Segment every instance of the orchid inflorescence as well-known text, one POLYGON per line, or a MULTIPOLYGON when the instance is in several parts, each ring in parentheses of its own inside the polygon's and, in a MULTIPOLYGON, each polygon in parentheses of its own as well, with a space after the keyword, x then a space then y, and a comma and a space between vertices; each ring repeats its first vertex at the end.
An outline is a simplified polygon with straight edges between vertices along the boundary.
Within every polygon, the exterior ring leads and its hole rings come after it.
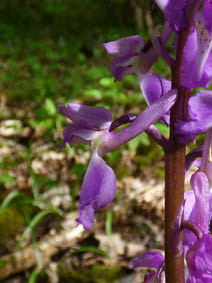
MULTIPOLYGON (((159 36, 157 27, 147 45, 139 35, 130 36, 102 44, 107 53, 115 57, 111 63, 111 71, 116 81, 122 80, 124 76, 134 73, 138 79, 143 96, 148 106, 140 115, 126 114, 113 121, 111 112, 103 107, 92 107, 81 104, 71 103, 66 107, 59 105, 59 111, 73 122, 64 129, 63 136, 63 144, 81 143, 90 145, 92 149, 92 156, 81 188, 79 216, 77 223, 82 224, 85 230, 90 230, 94 222, 94 212, 104 207, 113 201, 116 189, 116 177, 114 172, 103 159, 103 155, 113 151, 145 131, 167 152, 171 155, 173 149, 183 148, 190 140, 195 140, 196 136, 206 132, 204 144, 184 157, 185 169, 185 177, 192 163, 198 168, 190 179, 192 190, 184 192, 184 200, 179 205, 172 223, 168 248, 168 253, 175 257, 184 253, 184 257, 187 263, 188 271, 186 282, 212 282, 212 239, 209 233, 209 228, 212 209, 212 194, 210 190, 210 183, 212 179, 212 163, 209 158, 212 141, 212 91, 202 89, 196 92, 194 88, 208 88, 212 77, 212 0, 154 0, 164 14, 166 22, 159 36), (149 71, 158 58, 162 58, 172 70, 172 82, 149 71), (169 141, 152 125, 159 120, 172 129, 169 141), (176 60, 169 54, 165 47, 172 34, 174 34, 173 48, 176 52, 176 60), (189 95, 183 100, 182 94, 185 89, 189 95), (129 125, 119 130, 118 128, 125 123, 129 125), (182 243, 182 231, 185 235, 182 243), (186 115, 179 115, 183 110, 186 115)), ((146 282, 171 282, 166 275, 170 273, 163 255, 158 251, 149 250, 139 255, 131 262, 131 268, 146 267, 154 270, 145 278, 146 282)), ((177 168, 180 164, 173 164, 177 168)))

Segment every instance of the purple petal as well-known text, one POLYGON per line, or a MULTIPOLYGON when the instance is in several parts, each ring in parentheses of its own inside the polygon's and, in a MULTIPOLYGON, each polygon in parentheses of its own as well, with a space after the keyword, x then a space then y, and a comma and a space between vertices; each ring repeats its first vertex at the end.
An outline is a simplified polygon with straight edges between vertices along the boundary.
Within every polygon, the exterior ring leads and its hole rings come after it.
POLYGON ((106 52, 110 54, 111 55, 121 57, 128 55, 134 56, 135 55, 141 50, 144 45, 144 43, 142 39, 139 35, 134 35, 136 36, 131 36, 123 38, 110 42, 102 44, 102 47, 106 49, 106 52))
POLYGON ((163 95, 167 93, 171 88, 171 83, 169 80, 165 79, 154 73, 150 73, 145 75, 144 75, 139 78, 140 84, 141 89, 146 102, 147 102, 148 105, 150 105, 159 98, 163 95))
POLYGON ((184 10, 186 6, 188 1, 186 0, 154 0, 165 15, 168 21, 174 26, 176 25, 178 27, 185 27, 186 25, 186 20, 184 14, 184 10))
POLYGON ((102 155, 103 154, 110 152, 114 150, 140 134, 144 131, 151 125, 157 121, 162 116, 169 111, 171 107, 172 107, 176 100, 176 90, 172 90, 160 98, 151 105, 143 112, 127 127, 119 131, 115 132, 105 132, 100 151, 102 155))
POLYGON ((208 31, 208 32, 212 34, 212 23, 211 19, 212 15, 212 2, 207 0, 205 0, 204 3, 204 5, 202 9, 200 9, 199 13, 198 13, 196 18, 200 20, 204 25, 205 27, 208 31))
POLYGON ((72 143, 77 142, 75 143, 87 144, 91 145, 91 140, 95 139, 98 136, 99 132, 94 130, 89 130, 82 128, 81 128, 74 124, 73 124, 66 126, 63 132, 63 140, 62 147, 65 147, 66 143, 69 143, 72 147, 72 143))
POLYGON ((181 69, 182 74, 181 85, 188 88, 199 87, 208 87, 210 80, 212 76, 212 50, 211 52, 212 44, 211 35, 209 31, 205 27, 206 23, 202 21, 202 17, 200 13, 196 23, 197 29, 193 31, 187 40, 186 44, 184 48, 183 57, 183 63, 181 69))
MULTIPOLYGON (((184 213, 184 220, 193 222, 199 226, 203 233, 208 233, 210 221, 211 201, 212 196, 210 192, 209 182, 206 175, 202 172, 198 172, 193 174, 191 178, 191 184, 193 191, 189 191, 185 192, 184 196, 185 200, 184 213)), ((184 244, 185 252, 197 241, 196 236, 190 230, 184 230, 184 244)))
POLYGON ((61 105, 58 106, 60 112, 78 125, 82 128, 82 127, 90 129, 104 130, 109 128, 112 121, 112 116, 111 112, 103 107, 92 107, 81 104, 68 104, 67 108, 61 105))
POLYGON ((129 267, 134 269, 140 267, 153 268, 158 269, 160 265, 164 260, 164 256, 158 251, 149 250, 149 251, 143 253, 134 258, 129 267))
POLYGON ((94 212, 108 205, 113 199, 115 194, 116 188, 116 179, 115 175, 113 171, 97 153, 93 153, 90 163, 83 181, 82 188, 80 196, 80 216, 77 220, 78 223, 83 225, 84 229, 89 230, 94 222, 94 212))
MULTIPOLYGON (((212 47, 212 24, 211 26, 212 11, 211 6, 212 8, 212 4, 206 4, 205 2, 204 8, 201 9, 197 15, 196 19, 197 37, 197 45, 198 43, 197 55, 196 59, 197 63, 198 75, 198 77, 200 80, 203 72, 203 69, 207 60, 212 47), (208 15, 209 17, 211 19, 208 19, 208 15)), ((209 66, 209 72, 210 72, 212 67, 210 63, 209 66)), ((208 75, 208 79, 212 78, 210 73, 209 73, 208 75)), ((209 59, 211 63, 211 54, 209 59)))
POLYGON ((194 174, 193 174, 191 178, 191 185, 194 191, 196 201, 195 202, 196 218, 194 222, 196 222, 204 233, 208 233, 210 221, 210 188, 207 176, 202 172, 198 172, 194 174))
POLYGON ((184 220, 189 221, 194 221, 195 217, 194 212, 195 199, 195 195, 193 190, 188 190, 190 191, 186 191, 184 194, 185 205, 184 206, 184 220))
MULTIPOLYGON (((154 73, 150 73, 142 76, 139 76, 140 87, 145 100, 146 101, 148 105, 150 105, 158 99, 169 91, 170 91, 171 87, 171 83, 169 80, 165 79, 154 73)), ((167 114, 165 114, 162 119, 163 119, 168 126, 169 123, 169 115, 167 114)))
POLYGON ((188 252, 186 256, 189 274, 189 278, 187 282, 197 283, 206 282, 212 282, 212 239, 209 235, 205 234, 188 252))
POLYGON ((196 94, 190 98, 189 103, 189 109, 190 115, 192 119, 200 120, 204 119, 208 120, 206 121, 211 120, 212 116, 211 111, 212 113, 212 91, 203 90, 201 91, 200 91, 196 94), (208 115, 210 115, 209 119, 208 116, 208 115))
MULTIPOLYGON (((212 180, 212 162, 208 162, 206 168, 204 169, 204 173, 205 173, 208 179, 210 184, 211 184, 212 180)), ((201 166, 201 164, 202 160, 195 160, 193 164, 194 164, 195 167, 200 168, 201 166)))
POLYGON ((208 130, 208 129, 212 127, 212 91, 208 91, 204 90, 199 92, 193 96, 189 99, 189 108, 190 118, 186 121, 177 121, 176 124, 176 133, 182 135, 180 142, 186 142, 193 138, 197 135, 208 130))

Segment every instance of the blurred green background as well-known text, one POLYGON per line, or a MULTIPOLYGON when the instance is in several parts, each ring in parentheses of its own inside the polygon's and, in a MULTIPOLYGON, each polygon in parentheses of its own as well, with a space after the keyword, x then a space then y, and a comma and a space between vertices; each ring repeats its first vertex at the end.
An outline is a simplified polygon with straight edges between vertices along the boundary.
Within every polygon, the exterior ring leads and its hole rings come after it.
MULTIPOLYGON (((66 105, 70 102, 78 102, 94 106, 104 106, 112 111, 114 119, 127 112, 138 114, 146 107, 135 75, 129 75, 120 82, 114 83, 114 79, 109 70, 111 59, 101 46, 102 43, 135 34, 140 34, 146 42, 154 26, 161 23, 163 19, 159 10, 152 1, 132 0, 4 0, 0 2, 0 148, 0 188, 1 192, 0 221, 2 232, 0 236, 0 255, 17 250, 21 247, 29 234, 31 242, 36 243, 50 228, 47 215, 52 214, 62 216, 67 212, 77 209, 81 182, 87 167, 90 149, 86 146, 76 145, 72 148, 61 149, 62 131, 67 121, 57 110, 57 104, 66 105), (49 196, 45 197, 45 192, 62 192, 63 199, 56 204, 49 196), (38 224, 45 228, 36 229, 38 224), (14 236, 21 235, 18 239, 14 236)), ((163 177, 163 161, 162 150, 153 143, 144 133, 123 147, 104 157, 116 173, 118 181, 125 176, 139 177, 143 179, 157 179, 163 177)), ((169 76, 169 70, 160 59, 152 69, 163 76, 169 76)), ((168 134, 167 128, 163 125, 157 124, 164 135, 168 134)))
MULTIPOLYGON (((161 21, 161 14, 152 1, 144 1, 134 0, 130 1, 124 0, 97 1, 85 0, 81 1, 73 0, 9 0, 0 2, 0 69, 0 89, 1 95, 0 107, 1 129, 0 133, 2 137, 0 146, 4 147, 4 143, 13 142, 20 143, 24 149, 16 150, 15 154, 5 158, 2 154, 0 166, 2 171, 0 182, 3 190, 5 183, 16 186, 18 181, 10 174, 9 170, 24 161, 32 162, 35 154, 34 143, 53 143, 57 149, 61 143, 62 131, 67 122, 57 111, 57 104, 67 105, 68 102, 79 102, 94 106, 103 105, 114 113, 114 119, 127 112, 133 112, 138 113, 146 107, 141 94, 136 76, 132 75, 128 76, 121 82, 114 83, 114 79, 109 70, 111 59, 100 45, 104 42, 139 33, 147 41, 149 31, 161 21)), ((143 166, 155 165, 155 158, 160 160, 158 148, 152 151, 153 145, 144 134, 123 147, 128 150, 136 150, 140 153, 146 152, 148 157, 143 159, 141 164, 138 156, 136 162, 138 166, 135 174, 142 174, 146 177, 143 166)), ((108 162, 114 166, 120 162, 121 149, 108 155, 108 162)), ((163 61, 159 61, 153 68, 161 74, 168 77, 169 73, 163 61)), ((85 168, 75 168, 73 164, 73 168, 79 176, 83 175, 85 168)), ((157 177, 163 175, 162 171, 158 170, 153 174, 157 177)), ((68 149, 72 155, 78 146, 68 149)), ((161 130, 166 134, 166 128, 160 125, 161 130)), ((32 169, 29 174, 34 174, 32 169)), ((44 184, 48 184, 45 178, 44 184)), ((84 150, 84 146, 79 147, 84 150)))

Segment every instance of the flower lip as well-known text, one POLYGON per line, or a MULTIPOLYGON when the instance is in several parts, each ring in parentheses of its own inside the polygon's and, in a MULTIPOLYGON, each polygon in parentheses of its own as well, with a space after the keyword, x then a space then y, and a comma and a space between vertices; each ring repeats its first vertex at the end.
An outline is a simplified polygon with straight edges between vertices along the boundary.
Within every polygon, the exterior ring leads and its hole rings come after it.
POLYGON ((82 188, 80 196, 80 216, 77 220, 78 224, 82 224, 85 230, 89 230, 94 222, 94 212, 108 205, 113 199, 115 194, 116 188, 116 178, 114 172, 98 154, 96 151, 94 151, 87 171, 83 181, 82 188))

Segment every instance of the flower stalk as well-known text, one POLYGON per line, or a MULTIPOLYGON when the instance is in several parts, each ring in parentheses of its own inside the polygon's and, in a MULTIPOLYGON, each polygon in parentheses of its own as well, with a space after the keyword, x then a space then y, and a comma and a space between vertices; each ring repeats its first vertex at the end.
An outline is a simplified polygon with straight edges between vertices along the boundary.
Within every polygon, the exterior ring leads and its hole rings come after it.
POLYGON ((172 231, 172 227, 175 217, 180 206, 183 202, 184 196, 184 185, 185 163, 185 146, 178 145, 177 136, 175 133, 175 122, 178 120, 185 120, 188 112, 188 101, 190 90, 180 86, 180 82, 181 76, 180 69, 182 62, 183 50, 186 40, 190 33, 190 29, 182 29, 179 34, 179 38, 176 57, 176 61, 172 69, 172 87, 178 90, 177 101, 171 110, 170 125, 170 138, 169 140, 171 145, 169 149, 165 151, 165 259, 166 279, 166 283, 176 282, 177 283, 181 283, 185 282, 184 277, 184 253, 173 254, 171 246, 173 240, 171 237, 172 231))

